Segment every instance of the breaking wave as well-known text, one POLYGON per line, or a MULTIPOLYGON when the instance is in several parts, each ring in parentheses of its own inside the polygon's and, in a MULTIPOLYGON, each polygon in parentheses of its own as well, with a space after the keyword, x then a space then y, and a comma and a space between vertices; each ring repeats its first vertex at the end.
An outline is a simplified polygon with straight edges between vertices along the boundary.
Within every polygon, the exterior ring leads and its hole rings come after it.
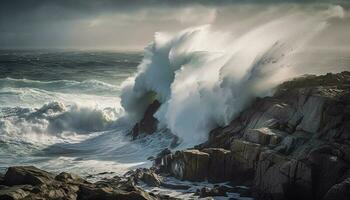
POLYGON ((121 103, 126 112, 126 117, 133 121, 138 120, 148 105, 155 99, 159 100, 162 104, 160 108, 155 115, 160 122, 160 127, 168 128, 173 133, 182 138, 184 142, 190 144, 202 142, 207 138, 208 131, 219 125, 225 125, 255 97, 268 95, 277 84, 297 75, 295 67, 290 65, 294 54, 302 49, 309 40, 326 28, 329 19, 344 16, 343 9, 339 6, 333 6, 326 10, 316 12, 312 14, 299 11, 277 19, 253 28, 241 36, 235 36, 235 32, 220 32, 212 30, 210 25, 188 29, 176 34, 162 33, 156 33, 153 41, 145 50, 145 55, 136 75, 124 82, 121 97, 121 103))
POLYGON ((96 108, 80 107, 77 105, 73 105, 67 106, 60 102, 51 102, 38 109, 34 108, 23 108, 19 107, 9 108, 2 108, 1 111, 0 127, 1 127, 0 141, 17 141, 27 142, 39 145, 41 144, 46 145, 55 143, 58 141, 62 141, 75 142, 80 139, 85 138, 84 134, 88 134, 100 131, 108 130, 112 125, 118 114, 117 111, 111 108, 106 108, 102 110, 96 108))

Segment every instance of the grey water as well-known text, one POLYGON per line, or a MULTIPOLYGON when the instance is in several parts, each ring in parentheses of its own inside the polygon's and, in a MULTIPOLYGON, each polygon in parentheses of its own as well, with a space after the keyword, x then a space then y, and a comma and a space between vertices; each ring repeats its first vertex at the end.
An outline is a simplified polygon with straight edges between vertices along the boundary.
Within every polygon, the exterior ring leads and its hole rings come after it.
MULTIPOLYGON (((97 51, 72 50, 0 50, 0 171, 4 171, 8 166, 19 165, 34 165, 52 171, 67 171, 85 175, 96 174, 107 171, 118 173, 123 173, 130 168, 150 165, 147 157, 155 154, 171 144, 171 137, 163 134, 158 134, 135 141, 130 141, 128 134, 132 125, 118 121, 123 112, 119 97, 123 82, 137 72, 137 67, 143 57, 142 52, 97 51)), ((319 73, 336 72, 350 69, 350 50, 337 50, 313 51, 299 53, 291 65, 297 65, 301 75, 315 68, 320 69, 319 73)))
POLYGON ((122 82, 136 72, 137 66, 143 58, 142 52, 93 51, 59 50, 0 50, 0 171, 4 171, 8 166, 19 165, 34 165, 52 171, 69 171, 84 175, 96 174, 107 171, 123 173, 131 167, 147 165, 147 157, 166 147, 167 143, 167 137, 158 138, 147 138, 131 142, 127 134, 130 126, 116 122, 122 112, 119 96, 122 82))

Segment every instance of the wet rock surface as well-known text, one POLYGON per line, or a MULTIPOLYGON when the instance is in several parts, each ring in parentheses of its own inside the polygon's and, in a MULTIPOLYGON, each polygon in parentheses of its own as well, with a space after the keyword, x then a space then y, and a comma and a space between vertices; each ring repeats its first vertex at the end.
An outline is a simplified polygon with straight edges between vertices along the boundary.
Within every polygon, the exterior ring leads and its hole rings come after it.
MULTIPOLYGON (((187 190, 191 186, 184 184, 176 184, 163 181, 169 175, 182 180, 188 180, 197 182, 206 181, 216 184, 227 180, 233 185, 243 185, 249 187, 239 187, 219 185, 199 188, 194 197, 203 198, 216 196, 227 197, 231 193, 237 193, 239 197, 248 196, 253 196, 257 199, 270 200, 291 200, 295 199, 306 200, 341 200, 350 199, 349 193, 350 181, 350 72, 344 72, 337 74, 329 74, 322 76, 307 76, 281 84, 272 97, 258 98, 225 127, 218 127, 210 132, 208 141, 193 148, 174 152, 166 148, 156 156, 150 159, 154 161, 154 167, 149 169, 138 169, 130 171, 123 176, 104 179, 94 183, 89 182, 78 176, 64 172, 57 175, 29 166, 10 167, 4 175, 0 175, 0 199, 24 199, 28 200, 37 199, 58 199, 77 200, 140 199, 144 200, 163 199, 175 199, 167 195, 157 194, 143 190, 139 186, 144 184, 154 188, 168 188, 178 190, 187 190)), ((161 105, 155 100, 146 111, 143 119, 134 128, 132 137, 136 138, 143 134, 150 134, 156 130, 158 122, 153 115, 161 105)))
POLYGON ((134 126, 132 130, 132 135, 133 139, 135 139, 141 135, 144 134, 151 134, 155 132, 157 128, 158 122, 158 120, 153 116, 159 108, 161 104, 160 103, 159 101, 155 100, 147 107, 147 108, 142 119, 137 123, 134 126))
MULTIPOLYGON (((192 149, 159 155, 156 159, 155 166, 183 180, 207 180, 211 182, 231 181, 235 183, 250 186, 253 190, 253 195, 258 199, 269 199, 273 200, 286 199, 350 199, 349 193, 350 161, 350 71, 336 74, 329 74, 322 76, 306 76, 281 84, 272 97, 258 98, 246 109, 242 112, 227 126, 217 128, 210 132, 208 141, 192 149)), ((199 195, 206 196, 213 193, 217 194, 218 190, 206 189, 198 192, 199 195)))
MULTIPOLYGON (((78 176, 63 172, 57 175, 39 169, 32 166, 18 166, 9 168, 0 183, 0 200, 30 200, 49 199, 82 200, 101 200, 116 199, 121 200, 125 199, 146 200, 169 199, 175 199, 170 197, 152 194, 147 192, 136 186, 135 180, 137 180, 136 173, 131 176, 117 177, 102 180, 95 183, 91 183, 78 176)), ((144 180, 148 180, 150 184, 157 184, 156 175, 149 172, 143 172, 141 179, 144 180)))

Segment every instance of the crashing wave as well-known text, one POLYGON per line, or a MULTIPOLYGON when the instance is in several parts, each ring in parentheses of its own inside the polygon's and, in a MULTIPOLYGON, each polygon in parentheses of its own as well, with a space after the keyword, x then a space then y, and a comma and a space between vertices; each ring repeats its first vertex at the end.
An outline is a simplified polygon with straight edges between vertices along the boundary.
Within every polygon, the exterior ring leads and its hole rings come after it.
POLYGON ((57 139, 70 142, 76 142, 75 138, 85 138, 84 134, 90 134, 96 132, 107 130, 112 127, 119 112, 112 108, 106 108, 102 109, 83 107, 76 105, 70 105, 68 106, 60 102, 51 102, 38 109, 32 108, 22 108, 18 107, 12 108, 2 108, 1 112, 2 114, 0 121, 0 140, 8 142, 11 141, 24 141, 35 144, 55 143, 57 139))
POLYGON ((140 119, 147 106, 155 99, 159 100, 162 104, 160 108, 155 115, 160 122, 160 126, 165 127, 188 143, 197 143, 206 140, 208 131, 219 125, 225 125, 249 103, 254 97, 268 95, 277 84, 297 75, 293 66, 289 65, 294 53, 300 51, 307 42, 326 27, 329 19, 343 16, 343 9, 339 6, 334 6, 324 11, 319 11, 312 14, 299 12, 276 19, 253 29, 238 37, 233 37, 234 33, 221 32, 213 31, 209 25, 185 30, 175 35, 163 33, 157 33, 152 43, 145 49, 143 62, 139 65, 137 74, 123 83, 121 104, 126 111, 126 117, 133 121, 140 119))

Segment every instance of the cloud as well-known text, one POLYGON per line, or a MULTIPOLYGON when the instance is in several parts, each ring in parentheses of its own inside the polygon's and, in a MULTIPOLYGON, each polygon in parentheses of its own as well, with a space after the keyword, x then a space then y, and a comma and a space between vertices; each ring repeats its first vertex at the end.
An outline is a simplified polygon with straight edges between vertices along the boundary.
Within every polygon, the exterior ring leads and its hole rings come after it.
MULTIPOLYGON (((318 7, 327 6, 330 2, 342 5, 343 8, 348 9, 348 1, 342 0, 264 0, 218 0, 214 1, 208 0, 124 0, 50 0, 28 0, 24 1, 16 0, 2 0, 0 8, 0 47, 4 48, 11 47, 58 47, 97 48, 101 47, 132 48, 143 48, 152 38, 155 31, 177 31, 192 26, 212 23, 218 28, 226 29, 239 26, 242 31, 265 20, 284 14, 292 9, 304 7, 311 12, 318 7)), ((239 33, 240 29, 235 31, 239 33)))

